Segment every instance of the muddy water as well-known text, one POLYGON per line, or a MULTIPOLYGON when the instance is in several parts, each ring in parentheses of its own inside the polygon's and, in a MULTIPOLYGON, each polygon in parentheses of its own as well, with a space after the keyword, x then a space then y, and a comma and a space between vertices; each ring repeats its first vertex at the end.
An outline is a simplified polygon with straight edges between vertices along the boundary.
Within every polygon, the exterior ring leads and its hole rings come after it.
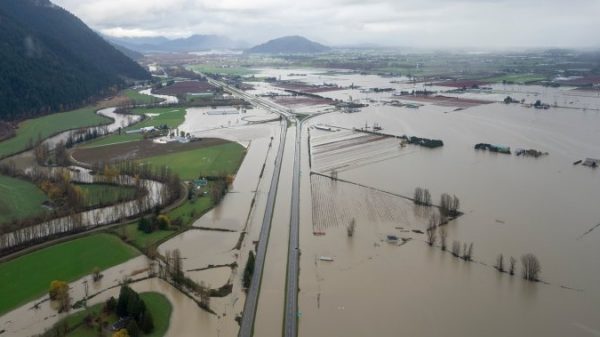
MULTIPOLYGON (((600 114, 589 107, 600 106, 598 98, 578 96, 582 109, 554 109, 540 111, 515 105, 493 104, 448 113, 448 108, 427 105, 417 110, 384 106, 376 103, 361 112, 353 114, 331 114, 315 118, 311 123, 323 123, 349 127, 362 127, 366 122, 383 124, 384 132, 439 138, 445 141, 444 148, 436 150, 409 147, 404 155, 367 165, 361 165, 339 172, 339 177, 388 191, 410 196, 417 185, 429 188, 436 201, 442 191, 459 195, 465 215, 447 226, 450 240, 474 242, 476 263, 465 263, 416 239, 402 246, 375 245, 373 238, 356 237, 357 244, 349 244, 343 226, 327 231, 327 235, 315 237, 310 234, 312 209, 303 205, 301 246, 303 255, 300 288, 300 335, 361 336, 377 333, 382 336, 405 335, 424 336, 445 334, 453 336, 470 335, 503 336, 509 335, 586 336, 599 334, 600 328, 597 318, 600 313, 600 270, 597 266, 599 232, 594 231, 582 237, 587 230, 600 222, 600 214, 595 206, 600 197, 600 175, 592 169, 571 164, 582 157, 600 157, 600 114), (542 279, 550 284, 534 284, 495 271, 492 266, 498 253, 518 257, 527 252, 535 252, 542 264, 542 279), (474 152, 473 144, 487 142, 548 151, 551 155, 536 159, 474 152), (327 263, 314 260, 320 254, 330 254, 356 260, 327 263), (564 289, 560 286, 575 288, 581 291, 564 289)), ((562 90, 537 91, 535 87, 516 87, 514 96, 551 98, 556 94, 558 103, 571 100, 573 92, 562 90)), ((303 180, 303 204, 310 193, 310 186, 303 180)), ((340 194, 339 199, 350 202, 350 198, 340 194)))
MULTIPOLYGON (((288 141, 285 148, 275 206, 269 239, 260 292, 254 326, 254 336, 281 336, 283 320, 283 309, 285 298, 285 292, 289 227, 291 204, 291 197, 294 149, 294 141, 288 141)), ((296 127, 289 127, 286 139, 295 139, 296 127)))
MULTIPOLYGON (((0 330, 5 330, 8 336, 20 336, 25 337, 41 333, 69 314, 58 314, 49 301, 47 301, 47 296, 43 296, 20 307, 0 317, 0 330), (36 309, 33 307, 38 304, 36 309)), ((89 286, 89 296, 104 291, 109 288, 116 286, 126 277, 130 277, 137 271, 144 271, 148 266, 148 260, 143 256, 139 256, 120 265, 102 271, 103 277, 100 281, 96 282, 92 281, 89 275, 70 283, 70 293, 73 303, 84 298, 85 294, 83 281, 87 281, 89 286)), ((102 298, 106 298, 103 293, 89 302, 96 303, 102 298)), ((132 277, 135 278, 146 276, 146 272, 142 272, 132 277)))
POLYGON ((152 93, 152 89, 146 89, 140 91, 140 94, 144 94, 162 99, 164 100, 158 104, 162 105, 175 104, 179 102, 177 97, 173 96, 156 94, 152 93))

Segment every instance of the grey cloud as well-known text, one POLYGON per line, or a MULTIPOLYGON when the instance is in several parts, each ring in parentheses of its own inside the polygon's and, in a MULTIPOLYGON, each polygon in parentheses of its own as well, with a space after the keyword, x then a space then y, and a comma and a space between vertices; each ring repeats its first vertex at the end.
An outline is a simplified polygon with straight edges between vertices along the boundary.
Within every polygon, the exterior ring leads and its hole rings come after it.
POLYGON ((282 0, 222 0, 218 1, 198 0, 92 0, 88 1, 70 0, 54 0, 57 4, 73 12, 94 28, 108 33, 184 36, 196 33, 203 34, 221 34, 251 42, 258 42, 286 34, 300 34, 330 44, 374 43, 388 45, 407 45, 437 47, 468 46, 494 47, 515 46, 598 46, 594 32, 600 30, 600 21, 596 17, 600 10, 600 1, 594 0, 428 0, 306 0, 302 1, 282 0))

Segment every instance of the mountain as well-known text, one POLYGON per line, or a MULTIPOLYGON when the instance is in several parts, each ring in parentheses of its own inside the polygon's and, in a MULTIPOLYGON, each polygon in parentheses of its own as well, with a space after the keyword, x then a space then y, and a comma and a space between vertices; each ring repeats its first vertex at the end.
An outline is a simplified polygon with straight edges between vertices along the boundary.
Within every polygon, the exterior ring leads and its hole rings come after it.
POLYGON ((191 52, 216 49, 235 49, 247 47, 244 42, 236 41, 224 36, 216 35, 201 35, 197 34, 186 38, 170 39, 163 37, 149 37, 134 38, 136 37, 121 38, 105 36, 106 39, 114 43, 142 53, 159 52, 191 52))
POLYGON ((145 56, 141 53, 121 45, 115 43, 109 42, 113 47, 131 59, 135 61, 141 60, 145 56))
POLYGON ((287 36, 272 40, 260 45, 253 47, 246 52, 253 53, 279 54, 318 53, 326 52, 331 49, 328 47, 300 36, 287 36))
POLYGON ((116 88, 124 86, 126 80, 138 79, 143 80, 150 78, 150 74, 91 30, 78 18, 47 0, 0 0, 0 60, 0 120, 20 119, 40 114, 70 109, 89 102, 91 97, 109 93, 116 88))

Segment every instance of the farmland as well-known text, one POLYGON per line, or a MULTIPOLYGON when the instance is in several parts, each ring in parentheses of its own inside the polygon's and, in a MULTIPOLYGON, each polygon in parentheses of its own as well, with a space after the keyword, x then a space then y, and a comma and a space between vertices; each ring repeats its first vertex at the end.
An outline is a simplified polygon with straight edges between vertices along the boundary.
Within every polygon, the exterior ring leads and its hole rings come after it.
POLYGON ((46 292, 51 281, 57 280, 73 281, 92 272, 93 268, 97 267, 103 269, 125 262, 139 254, 135 249, 121 242, 117 237, 107 234, 95 234, 42 249, 34 252, 0 264, 0 299, 0 314, 7 312, 15 307, 42 295, 46 292))
POLYGON ((31 183, 23 180, 4 176, 0 176, 0 223, 4 223, 11 220, 36 215, 43 212, 42 203, 46 200, 46 196, 38 187, 31 183))
POLYGON ((225 174, 235 174, 243 159, 245 151, 244 147, 236 143, 228 143, 224 144, 163 155, 146 158, 140 162, 157 167, 165 165, 178 174, 183 180, 189 180, 204 176, 215 176, 225 174))
POLYGON ((185 118, 185 109, 177 108, 137 108, 132 110, 132 113, 143 115, 147 115, 147 118, 140 122, 124 129, 121 134, 117 133, 93 141, 84 145, 84 147, 95 147, 121 143, 142 140, 144 136, 140 133, 125 133, 129 130, 136 130, 145 127, 153 126, 158 127, 162 125, 166 125, 170 128, 175 128, 181 124, 182 124, 185 118))
POLYGON ((135 104, 139 105, 140 104, 154 104, 159 103, 163 101, 164 100, 150 95, 143 94, 136 90, 132 89, 128 89, 122 92, 122 94, 126 96, 128 98, 135 104))
POLYGON ((81 109, 49 115, 33 119, 26 120, 20 123, 15 136, 9 139, 0 142, 0 159, 30 148, 33 143, 39 139, 44 139, 63 131, 85 127, 110 123, 110 119, 95 113, 95 107, 87 107, 81 109))

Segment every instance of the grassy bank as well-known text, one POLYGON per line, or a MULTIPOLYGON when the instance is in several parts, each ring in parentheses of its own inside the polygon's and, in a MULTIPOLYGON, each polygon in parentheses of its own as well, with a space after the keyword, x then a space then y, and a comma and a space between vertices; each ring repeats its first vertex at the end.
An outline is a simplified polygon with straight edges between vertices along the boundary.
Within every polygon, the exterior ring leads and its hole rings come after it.
MULTIPOLYGON (((153 318, 154 326, 154 330, 149 334, 141 334, 141 336, 148 337, 163 337, 168 329, 172 312, 172 306, 168 299, 162 294, 154 292, 146 292, 139 295, 146 305, 153 318)), ((111 325, 119 319, 114 313, 106 314, 102 312, 104 303, 99 303, 89 308, 88 311, 81 311, 68 316, 59 322, 56 326, 64 326, 65 321, 69 327, 79 326, 63 336, 68 337, 87 337, 110 336, 110 333, 104 334, 100 334, 96 328, 90 328, 84 324, 84 319, 88 314, 92 314, 97 317, 101 317, 101 319, 111 325)))
POLYGON ((45 194, 35 184, 20 179, 4 176, 0 176, 0 224, 8 222, 12 220, 38 215, 44 212, 42 204, 47 198, 45 194))
POLYGON ((105 269, 124 262, 140 254, 135 249, 125 244, 116 237, 108 234, 96 234, 48 247, 0 264, 0 306, 0 315, 16 307, 45 294, 52 280, 57 280, 73 281, 92 272, 94 267, 105 269))
POLYGON ((129 127, 124 129, 121 134, 112 134, 106 137, 101 138, 84 145, 84 147, 94 147, 107 145, 142 140, 144 136, 140 133, 127 134, 126 131, 138 129, 151 126, 158 127, 162 125, 166 125, 170 128, 176 128, 184 122, 186 110, 182 108, 171 108, 137 108, 132 110, 132 113, 140 115, 151 114, 146 119, 129 127))
POLYGON ((20 123, 15 135, 16 136, 0 142, 0 159, 25 150, 38 139, 44 139, 63 131, 80 128, 110 123, 110 119, 95 113, 95 107, 88 107, 67 112, 53 114, 33 119, 30 119, 20 123))
POLYGON ((235 174, 243 159, 245 152, 245 148, 237 143, 228 143, 214 146, 152 157, 141 160, 141 162, 157 167, 165 165, 178 174, 182 180, 191 180, 203 176, 215 176, 225 174, 235 174))

